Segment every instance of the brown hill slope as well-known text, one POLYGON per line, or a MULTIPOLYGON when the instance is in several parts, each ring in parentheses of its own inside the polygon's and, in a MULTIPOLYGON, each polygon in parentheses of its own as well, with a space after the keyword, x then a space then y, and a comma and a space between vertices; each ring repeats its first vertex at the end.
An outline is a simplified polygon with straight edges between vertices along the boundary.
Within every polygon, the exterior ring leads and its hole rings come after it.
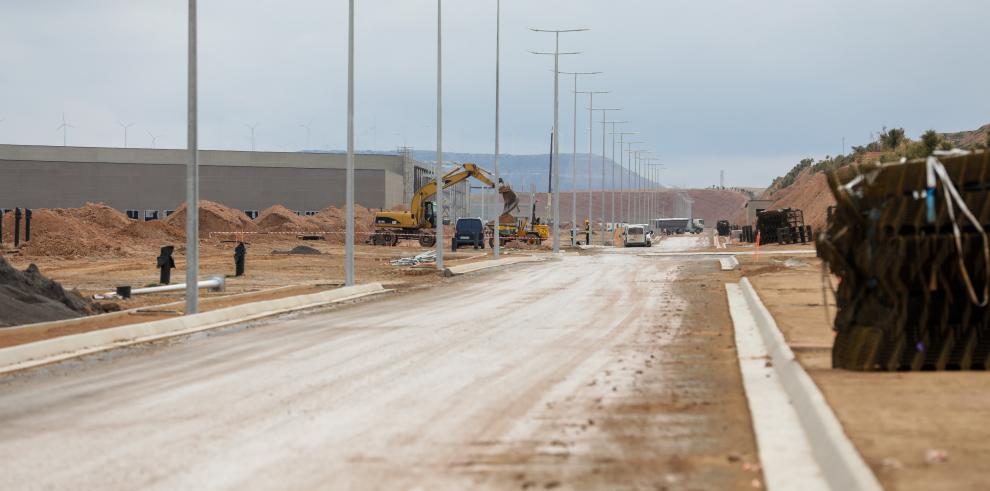
MULTIPOLYGON (((659 198, 660 215, 669 216, 672 212, 674 199, 678 192, 684 193, 694 200, 693 211, 694 218, 702 218, 708 226, 714 226, 715 222, 722 219, 729 219, 744 206, 748 198, 744 193, 732 190, 706 189, 672 190, 668 189, 655 194, 659 198)), ((561 222, 565 227, 570 225, 573 200, 571 192, 561 192, 560 214, 561 222)), ((580 190, 577 194, 577 222, 582 225, 588 213, 589 192, 580 190)), ((595 190, 591 196, 593 206, 592 215, 595 222, 600 221, 603 193, 595 190)), ((536 193, 537 208, 536 215, 544 219, 547 215, 547 193, 536 193)), ((616 203, 617 213, 621 215, 628 205, 629 193, 622 193, 623 199, 619 199, 620 194, 616 193, 616 203)), ((606 216, 610 217, 612 213, 612 192, 604 191, 606 216)), ((530 202, 530 193, 520 193, 520 206, 524 211, 520 212, 528 215, 526 208, 530 202)), ((655 193, 639 191, 633 192, 634 208, 637 197, 646 198, 655 193)), ((487 206, 496 206, 490 196, 487 206)), ((501 208, 500 200, 496 205, 501 208)), ((475 200, 481 199, 474 195, 475 200)))

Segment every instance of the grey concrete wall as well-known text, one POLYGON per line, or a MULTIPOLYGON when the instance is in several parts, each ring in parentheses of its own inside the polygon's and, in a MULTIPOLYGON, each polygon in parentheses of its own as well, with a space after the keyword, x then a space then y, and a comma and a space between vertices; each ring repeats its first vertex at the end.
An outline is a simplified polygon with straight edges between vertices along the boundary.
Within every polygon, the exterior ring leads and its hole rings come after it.
MULTIPOLYGON (((89 202, 103 202, 118 209, 159 210, 173 209, 184 200, 184 176, 188 154, 185 150, 33 146, 27 145, 0 145, 0 207, 74 207, 89 202)), ((329 205, 344 206, 346 154, 219 151, 205 150, 200 152, 201 174, 201 197, 244 210, 261 210, 274 204, 282 204, 294 210, 318 210, 329 205)), ((407 155, 397 154, 357 154, 355 160, 356 175, 355 190, 357 204, 371 208, 390 208, 406 201, 413 191, 406 189, 405 171, 412 164, 407 155)))
MULTIPOLYGON (((0 161, 0 208, 24 207, 37 208, 77 207, 89 202, 102 202, 117 209, 158 210, 174 209, 184 200, 185 167, 180 165, 43 162, 29 161, 0 161)), ((343 206, 345 198, 345 171, 340 169, 312 169, 222 166, 204 165, 201 169, 201 198, 244 210, 262 210, 274 204, 281 204, 293 210, 319 210, 329 205, 343 206)), ((355 182, 356 202, 370 208, 389 208, 402 198, 401 177, 381 170, 357 170, 355 182)))

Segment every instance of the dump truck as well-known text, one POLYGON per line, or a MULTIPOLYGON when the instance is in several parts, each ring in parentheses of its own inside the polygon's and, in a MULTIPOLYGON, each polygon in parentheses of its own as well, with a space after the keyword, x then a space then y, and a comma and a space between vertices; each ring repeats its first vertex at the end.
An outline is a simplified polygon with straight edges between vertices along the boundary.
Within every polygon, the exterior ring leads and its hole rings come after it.
MULTIPOLYGON (((369 241, 374 245, 395 246, 402 239, 416 240, 424 247, 433 247, 436 242, 435 230, 438 224, 436 211, 434 202, 429 200, 436 195, 437 184, 436 180, 431 180, 413 194, 409 211, 378 211, 375 215, 375 229, 369 241)), ((502 196, 505 210, 512 210, 518 208, 518 198, 509 186, 500 181, 497 185, 491 173, 474 163, 464 163, 442 176, 443 190, 468 179, 473 178, 498 191, 502 196)))

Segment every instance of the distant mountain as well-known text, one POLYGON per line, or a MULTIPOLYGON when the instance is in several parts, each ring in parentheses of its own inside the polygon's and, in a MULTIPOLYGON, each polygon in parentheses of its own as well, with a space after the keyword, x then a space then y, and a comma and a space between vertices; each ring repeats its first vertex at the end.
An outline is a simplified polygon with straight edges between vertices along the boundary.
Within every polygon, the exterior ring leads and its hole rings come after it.
POLYGON ((988 143, 988 134, 990 134, 990 123, 975 130, 941 134, 944 138, 955 146, 961 148, 968 149, 985 148, 988 143))
MULTIPOLYGON (((546 191, 548 187, 550 167, 550 154, 540 154, 538 155, 499 155, 500 174, 518 190, 529 190, 530 186, 535 186, 537 191, 546 191)), ((444 152, 444 160, 458 162, 473 162, 494 173, 494 154, 444 152)), ((572 189, 571 181, 572 155, 560 153, 561 171, 560 175, 561 191, 568 191, 572 189)), ((577 189, 584 190, 588 188, 588 169, 587 154, 577 154, 576 163, 577 189)), ((602 156, 592 155, 592 188, 599 189, 602 182, 602 156)), ((616 182, 619 182, 620 167, 610 159, 605 158, 605 184, 611 184, 613 168, 616 173, 616 182)), ((433 162, 436 158, 435 151, 415 150, 412 158, 422 162, 433 162)))

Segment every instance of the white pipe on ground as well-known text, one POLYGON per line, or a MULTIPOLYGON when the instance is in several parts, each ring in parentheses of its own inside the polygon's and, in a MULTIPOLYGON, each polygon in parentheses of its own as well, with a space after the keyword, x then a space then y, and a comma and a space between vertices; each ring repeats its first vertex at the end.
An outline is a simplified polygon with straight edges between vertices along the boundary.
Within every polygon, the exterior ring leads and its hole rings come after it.
MULTIPOLYGON (((181 284, 167 285, 134 289, 130 290, 132 295, 170 292, 175 291, 182 291, 186 289, 186 283, 181 284)), ((197 289, 208 289, 212 291, 221 292, 225 290, 225 278, 221 276, 215 276, 208 279, 199 281, 197 285, 197 289)), ((119 298, 116 292, 109 292, 107 293, 94 295, 94 299, 99 300, 119 298)))

